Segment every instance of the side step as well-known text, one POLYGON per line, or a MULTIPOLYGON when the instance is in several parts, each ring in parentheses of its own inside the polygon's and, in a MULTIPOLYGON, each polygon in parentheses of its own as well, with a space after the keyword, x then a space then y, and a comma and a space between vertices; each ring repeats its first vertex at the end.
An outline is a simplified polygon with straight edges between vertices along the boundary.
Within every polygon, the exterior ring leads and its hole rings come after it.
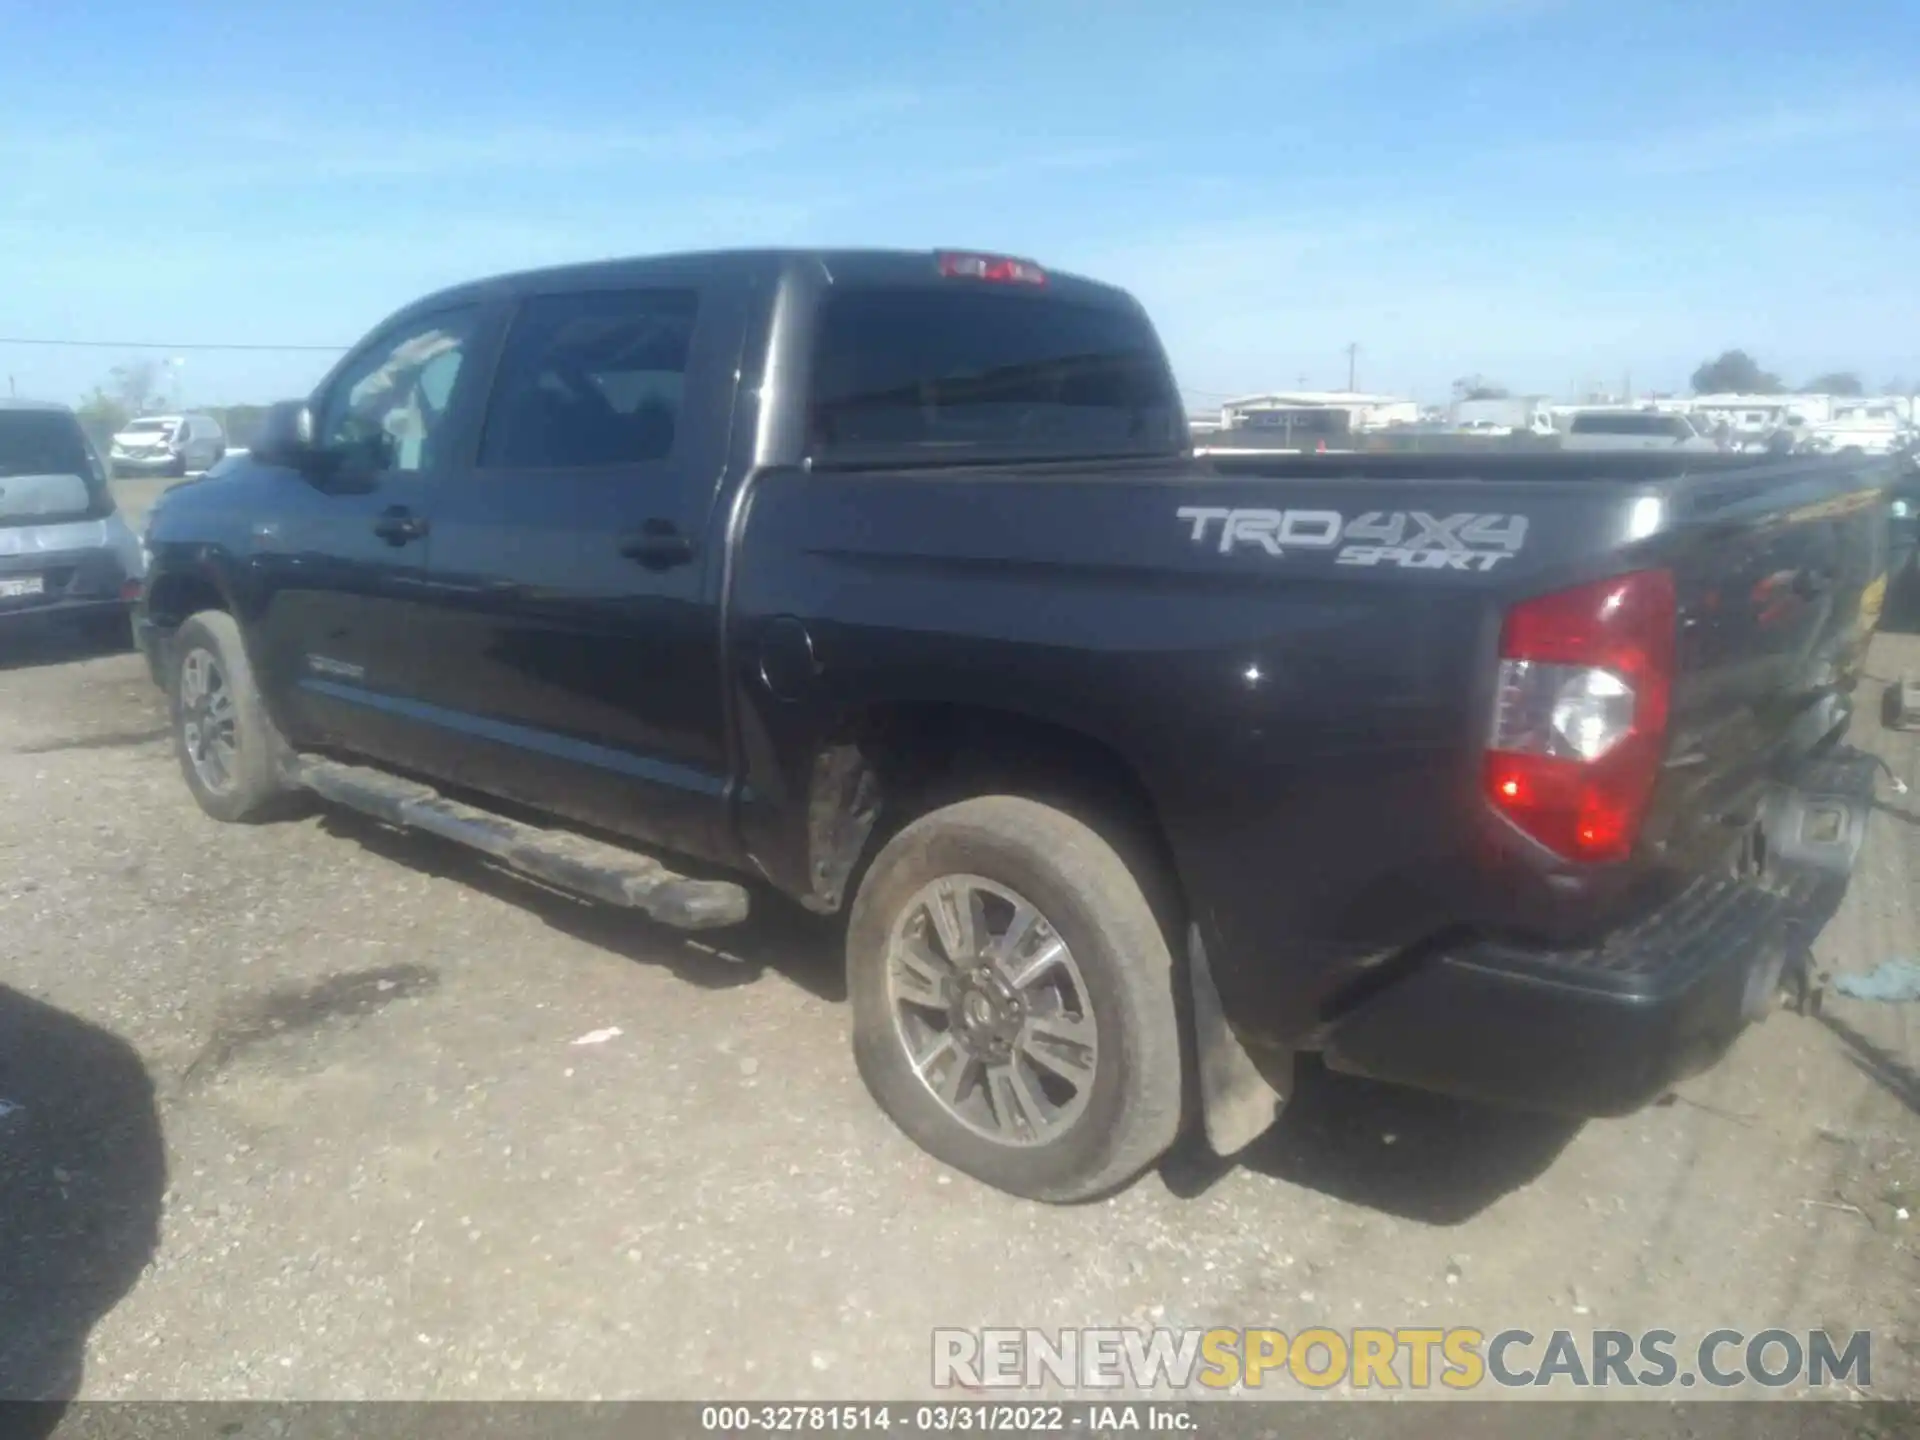
POLYGON ((749 913, 749 895, 738 883, 692 879, 672 872, 652 858, 579 835, 527 825, 444 797, 432 787, 373 769, 302 754, 292 769, 296 782, 324 798, 396 826, 425 831, 483 852, 516 870, 554 886, 608 903, 641 910, 661 923, 681 929, 708 929, 740 923, 749 913))

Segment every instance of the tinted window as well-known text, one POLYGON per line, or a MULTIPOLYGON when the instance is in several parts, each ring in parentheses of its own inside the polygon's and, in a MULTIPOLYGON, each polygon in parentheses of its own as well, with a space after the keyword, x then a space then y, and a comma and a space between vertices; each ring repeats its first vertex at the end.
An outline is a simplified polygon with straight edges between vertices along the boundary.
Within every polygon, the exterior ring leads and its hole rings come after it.
POLYGON ((60 474, 88 477, 93 470, 80 428, 73 416, 56 411, 0 409, 0 476, 60 474))
POLYGON ((419 471, 436 463, 435 441, 442 436, 446 411, 479 312, 470 306, 423 318, 383 335, 350 360, 333 385, 322 409, 318 430, 321 444, 340 454, 348 468, 378 471, 419 471))
POLYGON ((103 476, 73 415, 54 411, 0 409, 0 483, 0 498, 0 526, 56 522, 107 513, 108 504, 103 476))
POLYGON ((691 290, 649 290, 542 297, 528 301, 519 312, 509 336, 489 406, 479 464, 491 468, 576 468, 633 464, 668 459, 673 448, 697 309, 697 295, 691 290))
POLYGON ((817 457, 903 450, 960 458, 974 452, 1041 454, 1164 452, 1177 443, 1181 411, 1157 345, 1143 317, 1125 310, 975 287, 946 289, 874 289, 834 293, 824 302, 815 357, 809 420, 810 449, 817 457))

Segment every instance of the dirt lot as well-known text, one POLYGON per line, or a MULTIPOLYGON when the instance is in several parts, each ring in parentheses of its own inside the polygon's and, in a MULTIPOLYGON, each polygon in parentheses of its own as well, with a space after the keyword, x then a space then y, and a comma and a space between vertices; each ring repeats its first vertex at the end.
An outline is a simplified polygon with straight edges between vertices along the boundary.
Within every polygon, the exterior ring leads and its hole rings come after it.
MULTIPOLYGON (((1920 1396, 1920 1219, 1920 1116, 1920 1007, 1833 1000, 1824 1021, 1776 1016, 1670 1104, 1579 1128, 1312 1074, 1283 1125, 1232 1168, 1178 1161, 1105 1204, 1064 1211, 1009 1200, 944 1171, 891 1129, 853 1075, 833 927, 771 906, 717 951, 496 873, 450 846, 330 814, 259 829, 219 826, 198 814, 173 766, 160 701, 135 656, 17 648, 0 677, 0 1295, 0 1394, 79 1386, 86 1397, 911 1397, 929 1392, 929 1330, 940 1325, 1476 1325, 1483 1328, 1874 1329, 1874 1393, 1920 1396)), ((1914 954, 1920 796, 1887 802, 1846 905, 1816 948, 1836 970, 1914 954)), ((1916 742, 1866 720, 1858 734, 1920 789, 1916 742)), ((1920 672, 1920 639, 1877 641, 1874 673, 1920 672)))

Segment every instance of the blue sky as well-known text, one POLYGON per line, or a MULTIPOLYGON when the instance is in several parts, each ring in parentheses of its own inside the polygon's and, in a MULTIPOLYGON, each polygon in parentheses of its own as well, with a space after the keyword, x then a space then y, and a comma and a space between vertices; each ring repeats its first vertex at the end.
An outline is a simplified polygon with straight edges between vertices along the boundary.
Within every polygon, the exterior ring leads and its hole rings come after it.
MULTIPOLYGON (((1793 380, 1836 366, 1920 383, 1920 5, 1894 0, 1827 6, 1658 0, 1373 0, 1369 3, 1138 4, 1128 0, 904 0, 498 3, 484 0, 271 6, 0 3, 0 336, 345 346, 395 306, 439 285, 511 268, 665 249, 751 244, 964 245, 1003 249, 1129 285, 1149 304, 1191 395, 1346 381, 1345 345, 1358 342, 1360 385, 1443 399, 1452 378, 1476 372, 1519 389, 1565 392, 1586 381, 1678 388, 1704 356, 1740 344, 1793 380)), ((304 392, 329 360, 316 353, 178 351, 186 400, 217 404, 304 392)), ((72 399, 134 351, 0 347, 0 369, 25 394, 72 399)))

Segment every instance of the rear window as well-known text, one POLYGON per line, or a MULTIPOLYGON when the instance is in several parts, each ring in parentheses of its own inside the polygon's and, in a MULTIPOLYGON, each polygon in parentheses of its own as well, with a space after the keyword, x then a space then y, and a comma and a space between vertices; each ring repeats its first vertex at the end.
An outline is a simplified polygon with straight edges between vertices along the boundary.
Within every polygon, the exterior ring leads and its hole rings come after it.
POLYGON ((80 426, 72 416, 56 411, 29 411, 0 410, 0 476, 63 474, 89 477, 93 470, 80 426))
POLYGON ((1164 453, 1180 445, 1182 412, 1152 329, 1137 312, 1046 296, 1007 293, 972 286, 947 289, 881 288, 835 292, 823 304, 815 355, 809 418, 809 449, 816 459, 863 459, 895 454, 923 461, 1164 453))
POLYGON ((0 526, 88 518, 105 512, 105 486, 75 417, 61 412, 0 409, 0 526))

